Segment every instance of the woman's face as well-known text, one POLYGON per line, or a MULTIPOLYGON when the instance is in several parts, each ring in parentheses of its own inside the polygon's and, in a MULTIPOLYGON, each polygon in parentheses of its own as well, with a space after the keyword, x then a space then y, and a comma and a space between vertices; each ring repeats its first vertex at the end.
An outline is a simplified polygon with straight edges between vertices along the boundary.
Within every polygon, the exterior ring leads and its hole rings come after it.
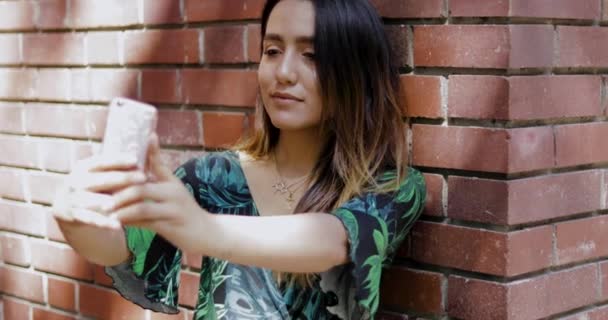
POLYGON ((312 2, 307 0, 282 0, 274 8, 270 14, 263 43, 263 53, 258 72, 258 78, 263 104, 274 126, 283 130, 299 130, 318 126, 321 118, 321 100, 314 55, 314 38, 315 14, 312 2))

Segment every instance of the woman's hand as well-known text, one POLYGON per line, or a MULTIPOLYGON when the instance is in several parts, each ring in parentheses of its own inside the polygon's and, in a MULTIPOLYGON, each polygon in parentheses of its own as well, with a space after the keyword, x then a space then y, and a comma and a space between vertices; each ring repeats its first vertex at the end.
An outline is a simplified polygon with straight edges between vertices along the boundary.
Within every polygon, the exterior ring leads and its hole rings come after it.
POLYGON ((111 207, 111 193, 131 185, 145 182, 146 178, 144 173, 136 170, 136 159, 127 155, 114 157, 95 156, 78 161, 57 192, 51 210, 54 217, 59 222, 74 224, 88 224, 106 228, 119 228, 120 224, 101 213, 111 207))
POLYGON ((194 253, 200 253, 201 236, 204 229, 205 221, 210 215, 199 206, 192 195, 186 188, 180 179, 174 176, 170 170, 162 164, 160 157, 160 149, 157 135, 152 135, 148 156, 148 169, 153 176, 152 181, 142 184, 131 186, 113 195, 113 205, 110 211, 110 217, 117 220, 123 225, 131 225, 151 229, 182 250, 194 253))

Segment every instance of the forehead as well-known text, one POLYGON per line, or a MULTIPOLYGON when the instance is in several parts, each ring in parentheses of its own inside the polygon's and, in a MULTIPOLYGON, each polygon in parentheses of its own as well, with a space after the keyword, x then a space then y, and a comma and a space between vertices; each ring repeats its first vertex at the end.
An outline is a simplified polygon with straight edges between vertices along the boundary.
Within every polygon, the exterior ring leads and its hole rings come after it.
POLYGON ((312 2, 308 0, 282 0, 274 7, 269 17, 266 28, 266 34, 277 34, 281 35, 285 38, 310 37, 314 37, 315 21, 314 7, 312 2))

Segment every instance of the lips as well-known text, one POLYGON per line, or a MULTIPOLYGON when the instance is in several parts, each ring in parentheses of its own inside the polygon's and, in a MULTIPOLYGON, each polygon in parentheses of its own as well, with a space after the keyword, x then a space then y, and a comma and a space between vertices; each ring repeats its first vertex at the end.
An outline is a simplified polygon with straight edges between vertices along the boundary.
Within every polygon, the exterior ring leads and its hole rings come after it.
POLYGON ((283 100, 304 101, 302 100, 304 99, 297 98, 297 97, 287 93, 283 92, 276 92, 272 94, 271 93, 271 97, 283 100))

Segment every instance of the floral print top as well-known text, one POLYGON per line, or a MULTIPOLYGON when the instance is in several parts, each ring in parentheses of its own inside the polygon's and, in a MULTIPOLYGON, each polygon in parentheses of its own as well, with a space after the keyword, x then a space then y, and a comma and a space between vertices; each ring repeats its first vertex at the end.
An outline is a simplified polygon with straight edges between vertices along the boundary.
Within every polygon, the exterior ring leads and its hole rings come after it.
MULTIPOLYGON (((312 287, 304 289, 296 284, 290 286, 277 284, 269 269, 235 264, 211 257, 204 257, 200 277, 200 282, 194 316, 195 320, 220 319, 346 319, 353 320, 374 318, 379 305, 379 292, 382 269, 391 263, 392 258, 424 207, 426 192, 425 182, 422 173, 409 167, 408 176, 397 191, 389 193, 365 193, 346 202, 331 213, 341 220, 348 234, 350 262, 333 268, 320 274, 312 287)), ((106 273, 113 278, 115 287, 123 296, 144 308, 166 313, 177 313, 178 291, 182 252, 160 236, 149 230, 126 226, 127 245, 133 256, 131 261, 112 267, 106 267, 106 273)), ((201 207, 211 213, 259 216, 236 151, 222 151, 191 159, 175 171, 201 207)), ((394 171, 384 172, 380 179, 392 179, 394 171)))

